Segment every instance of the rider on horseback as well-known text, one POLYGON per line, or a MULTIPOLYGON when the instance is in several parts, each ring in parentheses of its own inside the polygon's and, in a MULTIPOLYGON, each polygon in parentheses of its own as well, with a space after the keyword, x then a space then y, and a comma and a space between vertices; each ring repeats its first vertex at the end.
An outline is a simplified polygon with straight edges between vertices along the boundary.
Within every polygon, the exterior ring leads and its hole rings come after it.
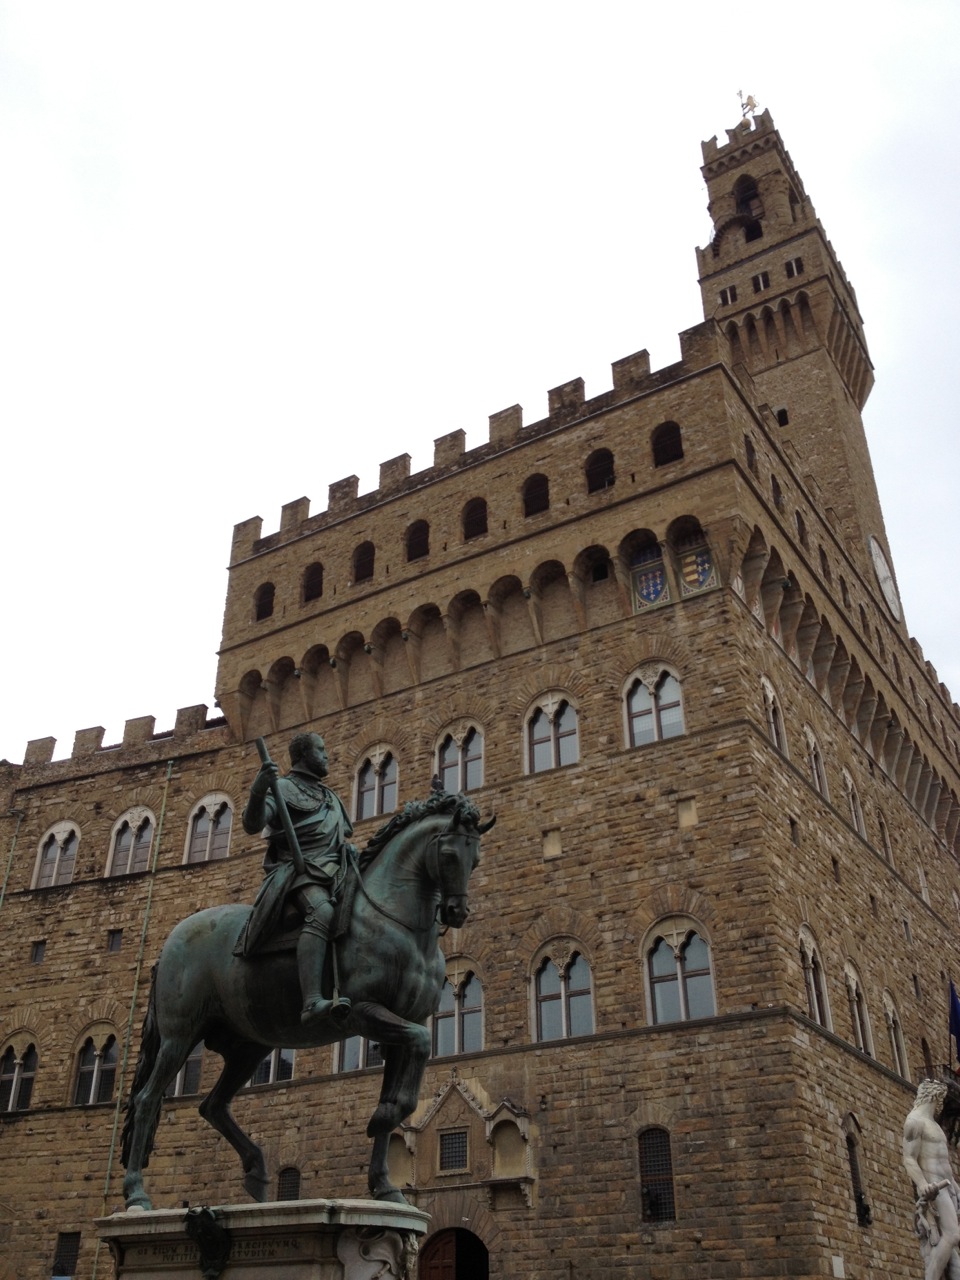
MULTIPOLYGON (((270 840, 264 862, 265 877, 246 927, 238 943, 237 954, 252 955, 279 930, 286 905, 292 902, 303 920, 297 947, 298 968, 303 1001, 301 1022, 308 1025, 330 1014, 334 1003, 321 994, 321 980, 335 909, 334 897, 343 877, 352 826, 339 796, 321 781, 328 775, 328 758, 322 737, 315 733, 298 733, 288 745, 292 769, 282 778, 276 764, 267 759, 256 776, 242 819, 244 830, 252 835, 266 828, 270 840), (282 822, 274 789, 278 787, 291 819, 302 859, 296 860, 282 822)), ((350 1001, 341 997, 336 1008, 346 1014, 350 1001)))

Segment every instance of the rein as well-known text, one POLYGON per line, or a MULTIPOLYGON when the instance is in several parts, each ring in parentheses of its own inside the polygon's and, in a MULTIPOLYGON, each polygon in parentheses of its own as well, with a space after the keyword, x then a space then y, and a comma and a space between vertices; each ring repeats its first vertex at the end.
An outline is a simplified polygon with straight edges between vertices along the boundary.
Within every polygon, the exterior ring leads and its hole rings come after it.
MULTIPOLYGON (((365 886, 363 878, 360 872, 356 854, 351 851, 350 858, 350 865, 355 875, 361 892, 371 906, 381 915, 411 932, 416 934, 428 932, 437 922, 436 916, 440 909, 441 903, 437 904, 433 920, 426 926, 413 925, 394 914, 372 897, 365 886)), ((436 832, 427 843, 428 852, 426 856, 429 860, 430 853, 438 843, 443 832, 436 832)), ((443 926, 440 931, 440 936, 446 933, 448 926, 443 926)), ((439 881, 438 868, 434 878, 439 881)), ((434 859, 438 864, 438 854, 434 859)))

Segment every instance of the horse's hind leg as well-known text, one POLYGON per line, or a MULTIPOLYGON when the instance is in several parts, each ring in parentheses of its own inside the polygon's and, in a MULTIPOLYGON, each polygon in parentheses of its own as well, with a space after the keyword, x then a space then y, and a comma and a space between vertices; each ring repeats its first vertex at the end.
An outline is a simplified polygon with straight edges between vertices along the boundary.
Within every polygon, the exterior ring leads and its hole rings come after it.
POLYGON ((145 1084, 131 1099, 130 1106, 133 1119, 129 1145, 125 1152, 126 1173, 122 1183, 126 1209, 152 1209, 152 1204, 144 1189, 142 1174, 152 1147, 165 1088, 174 1078, 186 1059, 194 1040, 182 1038, 168 1038, 161 1042, 155 1061, 145 1084))
POLYGON ((223 1135, 240 1155, 244 1172, 243 1186, 256 1201, 266 1201, 268 1194, 268 1182, 262 1150, 237 1124, 230 1110, 230 1102, 251 1076, 269 1050, 264 1046, 248 1041, 237 1041, 223 1049, 224 1066, 220 1076, 211 1091, 199 1106, 200 1113, 219 1133, 223 1135))

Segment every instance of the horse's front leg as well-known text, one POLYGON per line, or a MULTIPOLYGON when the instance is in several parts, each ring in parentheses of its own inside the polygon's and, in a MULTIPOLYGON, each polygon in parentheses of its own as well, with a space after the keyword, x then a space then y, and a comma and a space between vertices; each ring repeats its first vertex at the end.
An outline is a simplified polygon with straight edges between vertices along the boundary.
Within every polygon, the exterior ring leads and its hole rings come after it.
POLYGON ((372 1137, 389 1132, 414 1111, 418 1102, 421 1082, 430 1050, 430 1032, 421 1025, 399 1017, 381 1006, 368 1005, 363 1009, 362 1023, 365 1034, 383 1045, 384 1070, 379 1104, 367 1127, 367 1136, 372 1137))

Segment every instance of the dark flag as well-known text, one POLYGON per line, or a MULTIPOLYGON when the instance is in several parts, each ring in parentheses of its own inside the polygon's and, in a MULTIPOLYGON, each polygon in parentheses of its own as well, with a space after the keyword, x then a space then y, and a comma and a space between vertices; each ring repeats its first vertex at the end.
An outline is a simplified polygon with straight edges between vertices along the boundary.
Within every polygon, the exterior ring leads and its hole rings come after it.
POLYGON ((954 1039, 958 1061, 960 1061, 960 1001, 952 979, 950 985, 950 999, 949 1030, 950 1034, 954 1039))

